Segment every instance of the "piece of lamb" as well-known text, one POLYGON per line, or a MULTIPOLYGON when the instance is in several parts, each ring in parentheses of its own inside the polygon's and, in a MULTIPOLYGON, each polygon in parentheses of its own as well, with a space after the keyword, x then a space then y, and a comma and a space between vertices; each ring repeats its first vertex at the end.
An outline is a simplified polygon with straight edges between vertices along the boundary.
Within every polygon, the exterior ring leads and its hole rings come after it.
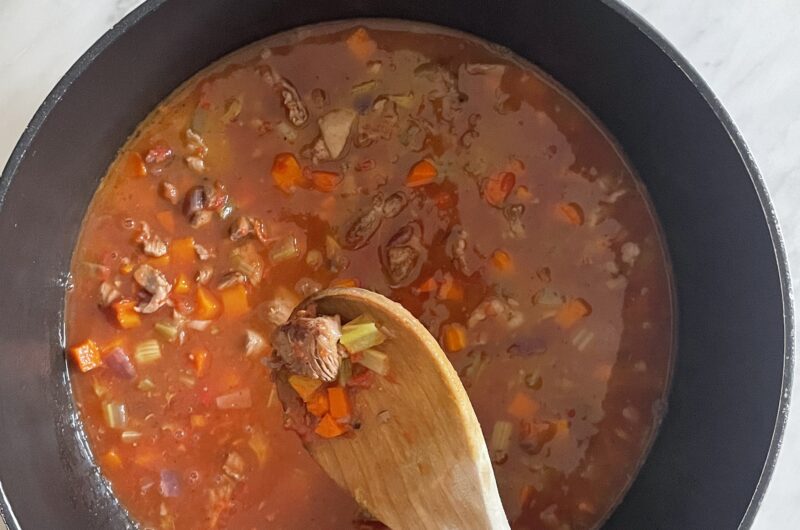
POLYGON ((292 373, 330 382, 336 379, 344 355, 338 346, 338 342, 341 336, 341 327, 339 317, 321 316, 312 316, 309 312, 299 311, 295 316, 275 330, 272 336, 272 343, 276 355, 292 373))

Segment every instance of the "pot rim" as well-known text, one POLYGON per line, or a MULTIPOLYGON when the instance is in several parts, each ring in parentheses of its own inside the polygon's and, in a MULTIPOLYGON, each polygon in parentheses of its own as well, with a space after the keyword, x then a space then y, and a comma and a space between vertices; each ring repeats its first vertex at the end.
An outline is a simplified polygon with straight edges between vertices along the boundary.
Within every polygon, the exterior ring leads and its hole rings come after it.
MULTIPOLYGON (((779 273, 783 308, 784 346, 782 384, 775 425, 766 459, 756 487, 738 528, 748 528, 752 526, 775 469, 789 415, 795 356, 793 294, 788 261, 781 229, 763 177, 750 150, 735 123, 713 91, 689 62, 659 31, 632 9, 618 0, 601 0, 603 4, 634 26, 648 39, 660 49, 691 83, 712 110, 733 143, 756 191, 768 225, 779 273)), ((168 0, 146 0, 101 36, 64 74, 39 107, 16 144, 0 176, 0 208, 21 162, 50 114, 64 95, 95 59, 108 47, 142 19, 155 11, 168 0)), ((0 522, 4 522, 12 530, 21 529, 0 481, 0 522)))

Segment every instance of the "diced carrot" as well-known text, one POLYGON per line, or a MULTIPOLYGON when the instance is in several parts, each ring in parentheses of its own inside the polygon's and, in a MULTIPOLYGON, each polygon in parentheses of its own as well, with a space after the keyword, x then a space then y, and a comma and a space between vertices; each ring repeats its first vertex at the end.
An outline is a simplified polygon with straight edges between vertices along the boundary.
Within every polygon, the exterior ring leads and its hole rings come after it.
POLYGON ((343 178, 339 173, 327 171, 311 171, 311 177, 313 186, 316 190, 324 192, 331 192, 340 184, 343 178))
POLYGON ((523 392, 518 392, 514 397, 509 405, 507 410, 508 414, 518 419, 525 420, 531 420, 539 409, 539 403, 523 392))
POLYGON ((139 466, 152 470, 158 469, 161 463, 161 451, 152 446, 140 445, 137 449, 133 461, 139 466))
POLYGON ((576 226, 581 226, 584 222, 584 214, 582 208, 575 202, 569 203, 561 202, 556 205, 556 211, 557 217, 563 221, 576 226))
POLYGON ((193 237, 185 237, 187 238, 176 239, 171 242, 169 246, 169 254, 171 257, 173 264, 179 267, 185 267, 193 265, 196 261, 197 258, 195 248, 195 242, 193 237))
POLYGON ((160 269, 166 267, 170 264, 171 260, 169 252, 165 255, 158 257, 152 257, 147 259, 147 263, 153 267, 160 269))
POLYGON ((303 177, 300 165, 295 156, 290 153, 279 153, 274 160, 271 172, 275 185, 285 193, 290 194, 294 187, 300 185, 303 177))
POLYGON ((344 434, 346 431, 345 427, 337 423, 335 419, 329 414, 325 414, 315 429, 315 433, 324 438, 333 438, 344 434))
POLYGON ((175 233, 176 224, 174 216, 172 212, 168 210, 164 210, 156 213, 155 215, 156 219, 162 227, 170 233, 175 233))
POLYGON ((423 159, 412 166, 407 176, 406 185, 410 187, 416 187, 425 185, 431 183, 436 179, 438 172, 435 166, 430 161, 423 159))
POLYGON ((329 411, 329 401, 327 392, 315 392, 306 405, 309 412, 317 417, 321 417, 329 411))
POLYGON ((131 262, 127 262, 120 265, 119 271, 121 274, 126 275, 130 274, 133 270, 134 266, 131 262))
POLYGON ((527 186, 521 185, 516 188, 516 197, 523 201, 529 201, 533 199, 534 195, 527 186))
POLYGON ((502 272, 509 272, 513 270, 514 266, 513 261, 509 253, 501 249, 496 249, 492 254, 490 258, 490 262, 495 269, 502 272))
POLYGON ((288 377, 288 382, 291 386, 303 400, 304 402, 308 402, 319 387, 323 383, 319 380, 299 375, 294 374, 288 377))
POLYGON ((80 371, 85 373, 101 365, 102 362, 100 349, 95 342, 90 339, 84 341, 72 346, 69 350, 72 357, 80 371))
POLYGON ((201 414, 192 414, 190 417, 190 423, 193 428, 202 428, 207 424, 207 420, 205 416, 201 414))
POLYGON ((185 274, 181 272, 177 276, 173 284, 173 292, 180 295, 189 293, 191 289, 191 281, 189 277, 185 274))
POLYGON ((417 289, 418 292, 423 293, 428 293, 436 291, 438 287, 436 280, 432 277, 430 277, 421 284, 417 289))
POLYGON ((141 319, 139 314, 135 310, 136 303, 131 300, 120 300, 113 303, 112 306, 117 322, 122 329, 129 329, 137 327, 141 324, 141 319))
POLYGON ((197 319, 204 320, 211 320, 219 317, 222 312, 223 308, 219 299, 208 289, 202 285, 198 285, 196 293, 196 307, 194 315, 197 319))
POLYGON ((101 458, 101 462, 103 467, 111 469, 121 469, 123 466, 123 462, 121 458, 117 452, 112 449, 104 454, 101 458))
POLYGON ((377 49, 377 44, 369 35, 367 31, 363 28, 357 28, 346 40, 347 46, 352 54, 357 58, 363 62, 365 62, 374 54, 377 49))
POLYGON ((143 177, 147 175, 147 168, 141 155, 138 152, 128 151, 125 156, 121 168, 125 176, 139 177, 143 177))
POLYGON ((577 298, 568 301, 559 308, 553 320, 563 329, 567 329, 573 326, 577 321, 591 313, 591 306, 583 298, 577 298))
POLYGON ((491 205, 497 207, 501 207, 514 187, 516 180, 515 174, 509 171, 505 171, 493 175, 486 180, 483 187, 483 198, 491 205))
POLYGON ((563 435, 568 434, 570 430, 569 421, 565 419, 560 419, 555 422, 556 433, 555 436, 563 435))
POLYGON ((202 377, 207 374, 211 361, 210 353, 205 349, 201 348, 196 348, 188 355, 191 361, 197 377, 202 377))
POLYGON ((220 297, 221 297, 225 315, 231 318, 237 318, 247 313, 250 309, 247 290, 243 284, 240 283, 220 291, 220 297))
POLYGON ((348 417, 351 415, 351 408, 348 396, 346 391, 343 387, 335 386, 333 387, 329 387, 327 391, 330 410, 330 415, 336 420, 348 417))
POLYGON ((466 330, 463 325, 456 323, 450 323, 444 325, 442 329, 442 342, 446 350, 451 353, 457 352, 463 350, 467 344, 467 339, 466 330))
POLYGON ((330 288, 337 287, 341 288, 350 287, 358 287, 360 284, 358 280, 353 278, 338 278, 331 281, 329 285, 330 288))
POLYGON ((442 300, 461 301, 464 299, 464 292, 463 287, 449 274, 445 276, 444 281, 439 285, 438 298, 442 300))

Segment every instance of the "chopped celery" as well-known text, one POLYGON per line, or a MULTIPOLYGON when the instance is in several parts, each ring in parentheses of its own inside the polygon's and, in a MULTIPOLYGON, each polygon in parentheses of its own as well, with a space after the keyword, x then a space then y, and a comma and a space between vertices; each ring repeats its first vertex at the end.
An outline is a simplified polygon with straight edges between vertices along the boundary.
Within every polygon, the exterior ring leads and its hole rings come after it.
POLYGON ((300 256, 300 250, 297 244, 297 240, 292 234, 283 238, 277 242, 270 248, 269 253, 270 260, 274 263, 278 263, 296 258, 300 256))
POLYGON ((134 443, 141 439, 143 433, 136 431, 123 431, 120 436, 123 443, 134 443))
POLYGON ((142 391, 149 392, 156 389, 156 385, 149 378, 145 378, 138 383, 137 388, 142 391))
POLYGON ((179 332, 178 326, 171 322, 165 321, 157 322, 154 327, 155 331, 165 340, 168 342, 173 342, 177 339, 179 332))
POLYGON ((489 448, 492 461, 499 464, 505 462, 508 456, 508 450, 510 443, 513 427, 512 423, 508 421, 497 421, 494 425, 490 441, 489 448))
POLYGON ((196 378, 190 375, 184 374, 180 374, 178 377, 179 382, 180 382, 187 387, 190 388, 194 387, 196 383, 196 378))
POLYGON ((343 387, 347 385, 352 376, 352 365, 350 359, 344 358, 341 362, 338 375, 338 381, 339 385, 343 387))
POLYGON ((249 388, 243 388, 217 397, 216 402, 217 408, 222 410, 233 409, 241 409, 250 408, 252 405, 251 393, 249 388))
POLYGON ((364 94, 370 92, 376 88, 379 83, 373 79, 354 85, 351 89, 351 93, 356 96, 364 94))
POLYGON ((150 339, 139 343, 136 347, 134 356, 136 360, 137 364, 143 365, 153 363, 161 358, 161 350, 158 341, 154 339, 150 339))
POLYGON ((385 353, 372 349, 366 349, 359 353, 358 363, 372 371, 385 376, 389 370, 389 362, 388 357, 385 353))
POLYGON ((339 342, 351 353, 359 352, 373 347, 383 343, 386 337, 378 328, 375 322, 365 321, 363 316, 342 326, 342 334, 339 342))
POLYGON ((126 425, 127 421, 127 411, 125 406, 123 403, 113 402, 107 402, 103 404, 102 410, 105 422, 109 428, 120 429, 126 425))

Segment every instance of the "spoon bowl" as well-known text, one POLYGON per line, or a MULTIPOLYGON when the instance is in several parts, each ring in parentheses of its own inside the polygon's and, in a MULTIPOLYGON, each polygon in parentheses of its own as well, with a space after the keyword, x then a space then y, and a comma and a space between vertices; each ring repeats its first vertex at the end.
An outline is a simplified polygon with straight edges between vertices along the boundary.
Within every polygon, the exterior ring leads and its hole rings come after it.
POLYGON ((320 315, 340 315, 345 322, 366 313, 390 336, 380 347, 389 358, 390 374, 378 379, 370 388, 359 391, 354 401, 354 409, 362 424, 353 436, 326 439, 315 436, 306 442, 307 449, 328 474, 343 488, 351 493, 360 505, 392 529, 422 529, 497 530, 509 528, 499 495, 490 459, 479 423, 461 381, 438 343, 426 328, 401 305, 379 294, 360 288, 333 288, 318 292, 302 302, 294 312, 314 306, 320 315))

